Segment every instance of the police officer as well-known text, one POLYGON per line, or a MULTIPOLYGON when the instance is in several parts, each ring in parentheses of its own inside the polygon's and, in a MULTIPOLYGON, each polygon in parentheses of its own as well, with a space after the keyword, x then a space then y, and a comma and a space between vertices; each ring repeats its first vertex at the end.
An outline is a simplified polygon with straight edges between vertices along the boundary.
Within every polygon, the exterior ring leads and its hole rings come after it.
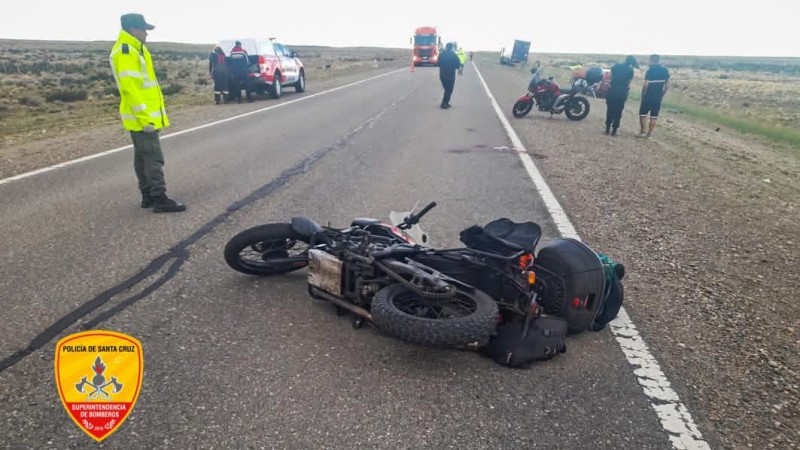
POLYGON ((463 75, 463 70, 467 60, 467 56, 465 51, 460 46, 456 52, 456 53, 459 58, 460 62, 460 66, 458 70, 458 75, 463 75))
POLYGON ((120 93, 120 106, 119 110, 124 129, 130 132, 134 148, 134 167, 142 197, 141 208, 152 208, 155 213, 184 211, 186 206, 167 197, 165 180, 163 171, 164 159, 160 144, 159 131, 169 125, 162 93, 156 77, 150 53, 145 45, 148 30, 153 30, 154 26, 147 23, 141 14, 126 14, 121 17, 121 30, 118 38, 111 51, 110 60, 112 71, 120 93))

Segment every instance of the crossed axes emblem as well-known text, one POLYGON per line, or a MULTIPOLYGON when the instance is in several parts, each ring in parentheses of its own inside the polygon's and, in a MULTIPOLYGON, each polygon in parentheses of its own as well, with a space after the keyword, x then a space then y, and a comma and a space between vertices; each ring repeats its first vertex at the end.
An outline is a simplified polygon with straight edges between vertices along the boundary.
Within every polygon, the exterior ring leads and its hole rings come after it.
POLYGON ((106 382, 106 378, 103 374, 106 368, 100 356, 98 355, 92 368, 95 373, 91 382, 87 381, 87 376, 83 376, 80 382, 75 384, 76 390, 80 393, 86 393, 89 389, 94 388, 93 391, 88 392, 87 400, 90 400, 99 398, 107 400, 111 400, 110 394, 104 390, 110 386, 113 386, 111 393, 117 393, 121 391, 123 387, 123 383, 117 382, 116 377, 111 377, 110 381, 106 382), (88 384, 88 389, 85 389, 88 384))

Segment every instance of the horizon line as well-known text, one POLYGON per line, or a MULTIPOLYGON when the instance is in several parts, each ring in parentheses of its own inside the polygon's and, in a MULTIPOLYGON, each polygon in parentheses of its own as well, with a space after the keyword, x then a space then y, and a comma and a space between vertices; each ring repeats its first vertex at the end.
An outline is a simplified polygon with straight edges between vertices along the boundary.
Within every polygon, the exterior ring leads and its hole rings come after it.
MULTIPOLYGON (((659 52, 661 57, 712 57, 723 58, 727 57, 734 58, 775 58, 800 59, 800 55, 757 55, 715 54, 700 54, 659 52)), ((647 57, 651 53, 620 52, 576 51, 547 51, 530 52, 532 54, 557 55, 623 56, 630 54, 637 56, 647 57)), ((0 37, 0 41, 37 42, 74 43, 99 43, 108 42, 113 43, 116 39, 99 39, 85 40, 63 39, 46 39, 12 38, 0 37)), ((350 48, 374 48, 396 50, 410 50, 410 48, 378 45, 336 45, 287 43, 286 46, 305 47, 350 48)), ((192 46, 214 45, 214 43, 167 41, 153 40, 147 44, 172 44, 192 46)), ((499 53, 500 50, 477 49, 472 51, 479 53, 499 53)))

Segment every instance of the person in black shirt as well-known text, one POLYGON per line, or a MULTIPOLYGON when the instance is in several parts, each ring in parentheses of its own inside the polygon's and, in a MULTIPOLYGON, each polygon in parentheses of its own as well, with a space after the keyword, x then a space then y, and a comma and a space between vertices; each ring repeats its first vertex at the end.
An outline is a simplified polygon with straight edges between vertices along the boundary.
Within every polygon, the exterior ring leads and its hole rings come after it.
POLYGON ((438 61, 440 72, 440 80, 444 89, 444 94, 441 106, 442 109, 450 108, 450 101, 454 87, 456 76, 456 71, 461 67, 461 62, 458 56, 453 50, 453 43, 447 43, 446 48, 440 55, 438 61))
POLYGON ((650 55, 650 66, 646 73, 645 80, 643 86, 640 110, 640 137, 650 137, 653 133, 663 97, 666 93, 669 87, 670 75, 667 69, 659 63, 660 59, 659 55, 650 55), (648 113, 650 116, 650 123, 645 135, 645 129, 648 113))
POLYGON ((613 66, 611 70, 610 86, 606 94, 607 113, 606 118, 606 126, 605 133, 616 136, 620 123, 622 112, 629 93, 630 84, 634 76, 634 68, 639 68, 638 63, 633 55, 628 55, 623 63, 618 63, 613 66))

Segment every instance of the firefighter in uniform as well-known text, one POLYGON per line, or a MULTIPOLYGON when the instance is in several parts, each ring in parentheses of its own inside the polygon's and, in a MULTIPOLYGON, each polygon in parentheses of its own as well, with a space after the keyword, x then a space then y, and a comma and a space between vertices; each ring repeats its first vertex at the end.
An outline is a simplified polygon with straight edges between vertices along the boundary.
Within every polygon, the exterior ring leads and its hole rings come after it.
POLYGON ((244 87, 248 102, 253 102, 253 99, 248 78, 249 56, 242 46, 241 41, 236 41, 234 46, 231 50, 228 60, 230 64, 231 76, 231 85, 230 92, 231 98, 236 98, 237 103, 241 103, 241 89, 244 87))
POLYGON ((159 140, 159 131, 169 125, 165 109, 164 98, 156 78, 150 53, 145 45, 148 30, 152 30, 154 26, 146 23, 143 16, 139 14, 126 14, 121 17, 121 30, 118 38, 112 49, 109 57, 112 71, 120 93, 120 114, 124 129, 130 132, 134 148, 134 167, 142 197, 141 208, 153 208, 154 212, 179 212, 186 210, 186 206, 167 197, 165 180, 163 171, 164 159, 159 140))

